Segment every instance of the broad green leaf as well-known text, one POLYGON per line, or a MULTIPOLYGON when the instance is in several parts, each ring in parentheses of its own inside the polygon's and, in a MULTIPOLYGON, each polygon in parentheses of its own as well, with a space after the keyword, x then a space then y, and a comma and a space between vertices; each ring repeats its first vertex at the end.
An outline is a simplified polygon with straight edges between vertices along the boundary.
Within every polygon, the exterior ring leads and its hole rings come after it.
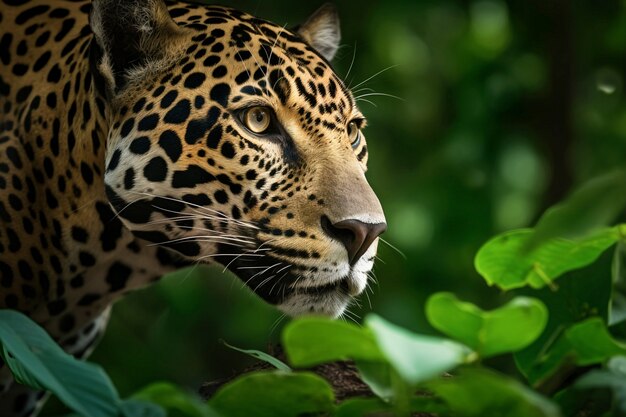
POLYGON ((585 366, 603 362, 613 356, 626 354, 626 345, 615 340, 609 333, 603 320, 597 316, 573 325, 564 331, 559 336, 531 365, 524 370, 530 382, 537 385, 546 385, 546 380, 560 368, 564 366, 585 366))
POLYGON ((580 366, 584 366, 602 362, 615 355, 622 355, 626 354, 626 345, 615 340, 608 331, 604 322, 599 318, 592 318, 573 326, 565 332, 565 338, 574 350, 576 357, 575 363, 580 366))
POLYGON ((607 370, 592 370, 579 379, 573 387, 577 389, 604 388, 609 388, 613 394, 613 401, 615 409, 619 414, 615 415, 626 415, 626 356, 617 356, 610 359, 607 366, 607 370))
POLYGON ((373 393, 386 403, 390 404, 396 415, 407 415, 411 409, 411 398, 415 390, 413 386, 402 378, 389 362, 371 362, 357 361, 356 364, 360 374, 362 381, 366 383, 373 393))
POLYGON ((315 374, 274 371, 272 372, 255 372, 241 377, 219 389, 209 402, 210 406, 222 415, 230 417, 291 417, 329 413, 334 407, 334 396, 331 388, 325 380, 315 374))
POLYGON ((365 322, 367 327, 372 330, 377 343, 387 360, 404 381, 409 384, 415 384, 430 379, 447 371, 465 362, 472 352, 465 346, 447 339, 430 336, 415 334, 390 323, 378 316, 372 314, 367 317, 365 322))
POLYGON ((562 202, 548 209, 542 216, 535 227, 533 235, 527 243, 527 251, 537 247, 548 240, 557 237, 570 238, 574 239, 583 238, 596 230, 610 225, 623 210, 626 205, 626 171, 620 170, 593 179, 585 183, 562 202))
POLYGON ((394 398, 393 369, 389 363, 385 362, 377 362, 357 361, 356 365, 359 371, 362 381, 367 384, 374 394, 385 402, 389 402, 394 398))
POLYGON ((167 413, 163 408, 156 404, 144 401, 131 399, 129 400, 125 400, 120 404, 121 413, 123 417, 173 417, 167 413))
POLYGON ((348 399, 339 404, 333 414, 333 417, 365 417, 370 416, 374 417, 385 416, 392 416, 393 409, 389 404, 384 402, 377 398, 365 398, 357 397, 348 399))
MULTIPOLYGON (((612 254, 608 250, 594 263, 581 269, 568 272, 560 279, 558 290, 553 290, 546 288, 536 290, 525 288, 517 291, 540 299, 549 307, 550 313, 547 326, 543 333, 533 344, 522 350, 514 353, 515 360, 521 372, 528 377, 544 379, 550 375, 539 375, 532 371, 553 346, 565 329, 574 324, 591 317, 599 317, 607 321, 609 314, 609 304, 612 286, 610 269, 612 254)), ((537 383, 536 379, 528 379, 532 383, 537 383)), ((559 377, 555 376, 555 382, 559 377)))
MULTIPOLYGON (((198 398, 184 390, 171 384, 164 382, 158 382, 150 385, 133 394, 132 398, 135 400, 140 400, 149 402, 160 405, 166 412, 166 417, 216 417, 219 415, 198 398)), ((127 414, 127 417, 136 417, 136 414, 127 414)))
POLYGON ((10 310, 0 310, 0 342, 2 346, 2 356, 18 382, 40 389, 50 390, 68 407, 79 414, 92 417, 117 417, 120 411, 121 401, 109 378, 99 366, 78 360, 62 351, 43 329, 21 313, 10 310))
POLYGON ((425 383, 424 387, 446 402, 451 412, 444 414, 462 417, 556 417, 560 416, 558 407, 546 398, 533 391, 517 381, 513 379, 483 368, 463 368, 452 377, 440 378, 425 383))
MULTIPOLYGON (((356 397, 344 401, 336 407, 333 417, 393 417, 395 416, 393 407, 377 398, 362 398, 356 397)), ((447 406, 439 399, 431 396, 415 396, 410 399, 410 411, 413 413, 436 413, 440 415, 445 415, 448 410, 447 406)))
POLYGON ((295 320, 287 325, 282 335, 284 348, 291 364, 296 367, 307 367, 327 362, 350 359, 372 361, 382 361, 383 357, 372 334, 368 330, 349 323, 318 317, 306 317, 295 320))
POLYGON ((362 381, 368 385, 372 392, 386 403, 390 404, 396 415, 406 415, 410 412, 411 398, 415 390, 413 385, 404 380, 392 366, 389 362, 356 362, 362 381))
POLYGON ((461 301, 451 293, 437 293, 430 297, 426 305, 426 312, 428 319, 433 326, 442 332, 474 349, 480 356, 487 357, 503 353, 516 351, 529 345, 541 334, 548 320, 548 311, 544 304, 537 299, 526 297, 517 297, 502 307, 491 311, 485 311, 470 303, 461 301))
POLYGON ((287 372, 291 371, 290 367, 278 359, 264 352, 257 350, 243 349, 233 346, 222 340, 222 343, 229 348, 240 352, 270 364, 279 370, 287 372))
POLYGON ((606 250, 620 239, 620 225, 612 228, 603 229, 583 239, 574 241, 563 238, 552 238, 530 252, 523 250, 533 233, 532 229, 523 229, 507 232, 495 237, 482 246, 475 258, 475 267, 489 285, 496 285, 503 289, 508 290, 529 285, 534 288, 541 288, 545 286, 553 286, 552 281, 568 271, 583 267, 593 262, 606 250))

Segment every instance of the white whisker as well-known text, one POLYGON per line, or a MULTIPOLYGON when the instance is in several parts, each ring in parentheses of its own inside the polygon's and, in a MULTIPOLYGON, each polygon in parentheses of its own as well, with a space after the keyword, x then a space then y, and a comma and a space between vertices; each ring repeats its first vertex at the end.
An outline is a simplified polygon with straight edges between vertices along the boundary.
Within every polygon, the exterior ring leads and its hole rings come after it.
POLYGON ((367 290, 369 287, 369 282, 366 286, 366 291, 364 291, 365 294, 368 301, 369 309, 372 310, 372 303, 369 294, 367 290))
POLYGON ((373 75, 356 85, 351 88, 355 89, 360 86, 371 80, 377 76, 389 70, 398 66, 400 64, 397 64, 390 66, 379 71, 373 75))
MULTIPOLYGON (((208 212, 199 214, 210 216, 218 216, 211 219, 220 220, 229 220, 235 222, 235 223, 244 225, 252 228, 259 229, 256 225, 252 224, 252 223, 230 218, 227 215, 220 211, 196 204, 172 197, 166 196, 161 196, 149 193, 143 192, 133 192, 133 193, 150 197, 155 198, 159 198, 176 202, 208 212)), ((179 213, 174 211, 154 206, 158 209, 174 213, 179 213)))
MULTIPOLYGON (((221 273, 223 273, 228 269, 230 265, 245 255, 248 256, 255 256, 260 249, 258 248, 251 253, 250 252, 246 253, 247 251, 241 254, 234 258, 227 264, 225 266, 221 273)), ((257 255, 261 257, 261 258, 267 256, 265 255, 257 255)), ((267 251, 271 249, 263 249, 263 251, 267 251)))
POLYGON ((267 77, 267 67, 265 72, 256 57, 248 47, 249 46, 245 45, 244 46, 249 53, 250 53, 257 65, 259 69, 262 73, 265 78, 267 77))
POLYGON ((380 241, 386 244, 391 248, 401 255, 402 258, 407 259, 406 255, 400 250, 396 247, 387 241, 382 238, 379 237, 380 241))
POLYGON ((276 46, 281 35, 285 29, 287 25, 285 24, 278 33, 273 44, 271 48, 269 57, 268 58, 268 70, 266 71, 265 78, 269 85, 269 80, 267 76, 269 72, 269 68, 271 64, 271 59, 273 55, 274 51, 274 49, 276 46))
POLYGON ((271 281, 271 279, 275 277, 278 274, 275 274, 270 276, 265 279, 254 288, 253 291, 255 292, 261 288, 262 286, 271 281))
POLYGON ((270 266, 263 270, 253 275, 253 276, 249 278, 252 279, 257 276, 260 275, 261 275, 273 268, 278 266, 282 265, 282 262, 279 262, 275 264, 270 266))
POLYGON ((374 96, 381 96, 393 98, 401 101, 406 103, 406 99, 390 94, 385 93, 373 92, 372 93, 368 93, 362 94, 356 97, 355 96, 355 100, 363 100, 363 97, 374 96))
POLYGON ((373 106, 377 108, 378 106, 373 102, 369 100, 361 98, 354 100, 357 101, 362 101, 372 105, 373 106))
MULTIPOLYGON (((173 243, 177 243, 187 241, 209 242, 218 243, 231 242, 235 242, 249 244, 251 241, 245 241, 240 239, 223 236, 203 236, 186 236, 178 238, 168 240, 163 242, 153 243, 148 244, 148 246, 163 245, 173 243)), ((232 245, 235 246, 241 246, 239 245, 232 245)))
POLYGON ((349 76, 354 64, 356 55, 357 47, 357 43, 355 42, 353 54, 351 62, 347 72, 345 76, 344 75, 344 80, 347 80, 348 76, 349 76))
POLYGON ((269 335, 270 337, 277 328, 282 321, 287 317, 285 313, 281 313, 279 317, 277 318, 273 324, 270 329, 269 335))
POLYGON ((293 266, 294 265, 289 264, 279 270, 278 269, 277 274, 293 266))
MULTIPOLYGON (((286 272, 279 278, 278 278, 270 290, 269 293, 271 295, 276 285, 286 276, 288 272, 286 272)), ((286 286, 282 286, 284 287, 286 286)), ((284 288, 283 289, 284 292, 284 288)))
POLYGON ((355 89, 351 90, 354 95, 355 93, 355 95, 361 92, 372 92, 376 91, 372 88, 368 87, 361 87, 363 88, 355 89))

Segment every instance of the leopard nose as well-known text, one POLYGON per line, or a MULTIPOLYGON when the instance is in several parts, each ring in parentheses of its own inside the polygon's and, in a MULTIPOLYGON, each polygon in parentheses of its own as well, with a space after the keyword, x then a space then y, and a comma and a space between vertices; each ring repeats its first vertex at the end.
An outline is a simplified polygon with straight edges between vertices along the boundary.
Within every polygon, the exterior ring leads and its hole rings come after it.
POLYGON ((323 231, 330 237, 341 242, 346 249, 348 254, 350 265, 353 266, 358 261, 371 245, 377 237, 383 233, 387 228, 387 223, 367 223, 354 219, 348 219, 333 223, 326 216, 322 216, 321 222, 323 231))

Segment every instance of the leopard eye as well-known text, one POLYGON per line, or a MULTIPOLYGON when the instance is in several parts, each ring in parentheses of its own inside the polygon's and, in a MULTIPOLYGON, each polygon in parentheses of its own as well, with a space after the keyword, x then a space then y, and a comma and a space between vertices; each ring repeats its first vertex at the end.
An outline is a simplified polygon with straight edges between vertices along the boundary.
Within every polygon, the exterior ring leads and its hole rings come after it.
POLYGON ((348 125, 348 134, 351 144, 352 148, 355 149, 357 148, 361 140, 361 135, 360 130, 356 122, 355 121, 351 121, 348 125))
POLYGON ((247 128, 254 133, 261 134, 267 131, 270 126, 271 122, 271 114, 270 110, 266 107, 260 106, 256 106, 246 110, 243 119, 243 121, 247 128))

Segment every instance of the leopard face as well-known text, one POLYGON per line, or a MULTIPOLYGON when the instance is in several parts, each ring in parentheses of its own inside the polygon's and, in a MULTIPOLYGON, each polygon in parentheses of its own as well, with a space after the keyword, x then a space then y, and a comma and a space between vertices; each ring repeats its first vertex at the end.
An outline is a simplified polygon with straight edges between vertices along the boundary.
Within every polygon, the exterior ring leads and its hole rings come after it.
POLYGON ((161 1, 124 3, 108 0, 95 0, 90 22, 100 51, 91 58, 111 107, 110 128, 107 140, 105 181, 107 196, 115 212, 136 237, 166 248, 188 263, 220 262, 265 300, 291 315, 313 313, 340 316, 351 300, 365 290, 374 261, 379 236, 386 228, 382 207, 366 179, 367 145, 361 130, 366 122, 352 95, 329 65, 339 43, 338 18, 333 8, 325 5, 303 25, 293 31, 229 8, 189 5, 166 7, 161 1))

